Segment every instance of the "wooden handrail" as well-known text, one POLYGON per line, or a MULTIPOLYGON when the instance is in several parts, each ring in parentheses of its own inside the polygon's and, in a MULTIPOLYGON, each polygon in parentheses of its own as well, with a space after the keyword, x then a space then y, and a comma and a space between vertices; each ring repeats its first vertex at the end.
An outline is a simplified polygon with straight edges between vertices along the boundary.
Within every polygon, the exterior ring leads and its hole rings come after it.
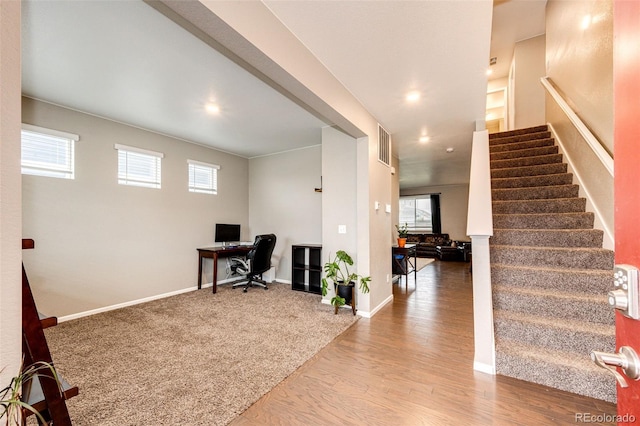
POLYGON ((547 77, 542 77, 541 82, 543 86, 570 120, 576 129, 581 135, 612 177, 614 176, 614 162, 612 157, 569 105, 551 83, 547 77))

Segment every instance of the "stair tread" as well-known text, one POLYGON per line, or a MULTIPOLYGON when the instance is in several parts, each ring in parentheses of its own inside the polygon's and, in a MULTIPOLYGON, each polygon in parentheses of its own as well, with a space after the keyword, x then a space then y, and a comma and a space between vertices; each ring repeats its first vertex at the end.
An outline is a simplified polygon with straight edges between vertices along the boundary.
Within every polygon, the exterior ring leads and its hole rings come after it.
POLYGON ((532 228, 520 229, 516 228, 498 229, 494 229, 494 233, 491 243, 495 245, 511 245, 545 247, 565 247, 569 248, 582 247, 602 248, 603 235, 603 231, 596 229, 562 229, 532 228))
POLYGON ((502 264, 492 262, 491 267, 503 268, 513 270, 520 270, 544 273, 542 272, 561 273, 576 274, 599 275, 605 275, 613 280, 613 269, 600 269, 568 268, 540 267, 524 265, 502 264))
POLYGON ((588 251, 599 252, 597 251, 606 252, 611 252, 611 250, 598 247, 550 247, 538 246, 516 245, 492 245, 493 248, 516 249, 525 249, 536 250, 540 251, 547 250, 552 251, 559 250, 568 252, 573 251, 588 251))
MULTIPOLYGON (((591 360, 589 354, 578 356, 574 353, 566 352, 543 347, 518 343, 511 340, 502 341, 498 339, 496 343, 496 365, 497 373, 523 380, 530 381, 551 387, 615 403, 616 399, 616 381, 610 373, 594 364, 591 360)), ((600 350, 607 350, 607 348, 593 348, 600 350)))
POLYGON ((605 336, 615 335, 615 326, 598 323, 593 323, 562 318, 550 318, 535 316, 529 314, 518 312, 503 310, 496 310, 494 313, 495 318, 500 319, 530 324, 557 329, 561 329, 572 332, 590 333, 605 336))
POLYGON ((556 146, 554 138, 548 137, 550 138, 543 138, 528 140, 516 141, 509 143, 490 145, 489 150, 491 154, 495 154, 526 149, 539 148, 552 146, 556 146))
POLYGON ((504 291, 513 294, 518 294, 532 297, 553 298, 571 301, 577 301, 601 304, 607 302, 606 295, 596 295, 585 293, 570 292, 566 291, 561 292, 557 290, 527 287, 520 287, 504 284, 494 284, 494 288, 500 291, 504 291))
MULTIPOLYGON (((496 342, 496 347, 499 347, 502 352, 514 354, 523 357, 537 360, 538 361, 563 366, 572 367, 585 370, 600 375, 609 377, 609 373, 594 364, 591 360, 589 354, 585 354, 584 357, 576 357, 571 353, 533 345, 526 344, 509 340, 508 344, 504 342, 496 342)), ((603 350, 604 348, 593 348, 603 350)))
POLYGON ((490 160, 490 166, 491 170, 498 170, 542 165, 562 163, 562 154, 545 154, 547 155, 542 155, 523 157, 512 159, 490 160))

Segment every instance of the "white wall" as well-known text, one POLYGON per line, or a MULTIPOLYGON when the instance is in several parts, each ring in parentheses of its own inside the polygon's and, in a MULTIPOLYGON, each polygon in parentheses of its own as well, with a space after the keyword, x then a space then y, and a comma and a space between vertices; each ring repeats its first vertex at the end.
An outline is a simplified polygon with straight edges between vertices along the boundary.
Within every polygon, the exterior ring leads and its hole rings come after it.
MULTIPOLYGON (((547 72, 553 85, 608 152, 613 154, 613 22, 611 1, 552 1, 548 2, 546 14, 547 29, 546 38, 547 72), (585 16, 592 17, 588 27, 582 25, 585 16)), ((580 196, 587 198, 587 210, 596 213, 595 227, 605 231, 604 246, 613 250, 614 209, 614 180, 580 133, 552 97, 548 94, 546 105, 546 121, 551 124, 564 156, 569 164, 569 171, 574 174, 574 183, 580 183, 580 196)))
POLYGON ((539 79, 545 75, 545 34, 517 42, 514 49, 514 56, 515 70, 514 74, 515 106, 515 128, 524 128, 545 124, 545 93, 539 79))
POLYGON ((424 187, 401 190, 400 196, 418 195, 436 193, 440 193, 442 233, 448 233, 452 240, 470 240, 466 233, 467 221, 467 215, 469 192, 469 185, 446 185, 444 186, 436 186, 424 187))
POLYGON ((609 0, 548 0, 546 11, 546 72, 551 80, 575 111, 610 153, 613 152, 613 2, 609 0), (591 18, 586 26, 585 17, 591 18))
MULTIPOLYGON (((248 160, 165 136, 23 97, 23 123, 79 134, 81 139, 76 144, 76 176, 74 181, 23 175, 23 236, 35 239, 36 249, 25 252, 24 259, 39 309, 47 314, 63 316, 193 287, 197 284, 197 247, 212 246, 215 222, 242 224, 244 240, 249 238, 248 219, 248 160), (119 185, 117 181, 117 151, 113 148, 116 143, 163 152, 161 190, 119 185), (220 165, 218 195, 191 193, 187 190, 187 158, 220 165)), ((203 282, 211 282, 210 264, 203 282)))
MULTIPOLYGON (((252 239, 256 234, 273 233, 278 237, 272 260, 276 268, 276 278, 282 281, 291 282, 291 244, 322 244, 322 193, 314 191, 321 186, 322 150, 321 145, 262 157, 249 159, 249 227, 252 239)), ((319 142, 322 135, 318 134, 319 142)))
POLYGON ((21 86, 20 63, 20 48, 21 2, 3 2, 0 6, 0 220, 0 379, 0 385, 6 386, 19 371, 22 357, 21 338, 21 244, 21 213, 20 136, 20 100, 21 86))
MULTIPOLYGON (((358 236, 358 220, 356 208, 357 202, 356 170, 357 152, 356 140, 337 129, 330 127, 325 127, 322 131, 322 169, 323 181, 322 204, 322 227, 323 261, 327 261, 334 256, 338 250, 343 250, 350 254, 358 262, 357 242, 358 236), (345 225, 346 233, 342 234, 338 233, 338 225, 345 225)), ((359 305, 364 298, 359 295, 357 299, 359 305)), ((325 298, 330 299, 331 293, 325 298)))

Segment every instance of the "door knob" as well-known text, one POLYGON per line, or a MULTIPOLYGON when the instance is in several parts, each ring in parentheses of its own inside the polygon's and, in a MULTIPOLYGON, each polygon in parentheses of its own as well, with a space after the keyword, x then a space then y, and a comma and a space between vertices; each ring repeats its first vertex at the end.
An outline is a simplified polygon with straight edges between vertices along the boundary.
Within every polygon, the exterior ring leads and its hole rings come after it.
POLYGON ((628 387, 628 384, 624 376, 617 371, 615 367, 620 367, 626 376, 631 379, 638 380, 640 377, 640 360, 634 349, 628 346, 622 346, 616 354, 594 351, 591 352, 591 359, 598 366, 606 369, 614 375, 619 385, 623 388, 628 387))

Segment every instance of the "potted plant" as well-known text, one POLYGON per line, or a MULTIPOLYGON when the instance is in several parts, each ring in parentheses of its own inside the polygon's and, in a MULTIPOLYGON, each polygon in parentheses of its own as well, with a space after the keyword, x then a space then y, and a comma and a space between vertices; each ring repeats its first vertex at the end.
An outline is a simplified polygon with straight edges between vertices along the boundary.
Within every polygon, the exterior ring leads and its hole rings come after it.
POLYGON ((355 306, 354 289, 357 281, 359 284, 359 289, 364 293, 368 293, 370 289, 368 285, 371 279, 369 276, 365 277, 349 271, 349 266, 353 266, 353 260, 349 254, 342 250, 336 252, 335 258, 324 264, 325 277, 322 278, 322 295, 326 296, 328 289, 328 280, 331 280, 334 286, 334 290, 335 294, 330 303, 334 306, 334 313, 337 314, 339 307, 349 303, 352 307, 353 315, 356 311, 355 306))
POLYGON ((403 247, 405 247, 406 241, 408 234, 408 230, 407 223, 403 224, 405 225, 400 226, 396 224, 396 228, 398 233, 398 246, 402 248, 403 247))
POLYGON ((39 424, 47 424, 42 415, 30 405, 22 400, 22 388, 31 380, 35 379, 40 375, 44 375, 55 378, 59 388, 61 386, 58 376, 53 366, 47 362, 39 361, 21 370, 20 374, 12 378, 9 384, 0 391, 0 418, 4 418, 7 426, 12 425, 18 426, 23 424, 23 412, 27 410, 36 415, 39 424), (41 372, 41 370, 46 370, 46 372, 41 372))

